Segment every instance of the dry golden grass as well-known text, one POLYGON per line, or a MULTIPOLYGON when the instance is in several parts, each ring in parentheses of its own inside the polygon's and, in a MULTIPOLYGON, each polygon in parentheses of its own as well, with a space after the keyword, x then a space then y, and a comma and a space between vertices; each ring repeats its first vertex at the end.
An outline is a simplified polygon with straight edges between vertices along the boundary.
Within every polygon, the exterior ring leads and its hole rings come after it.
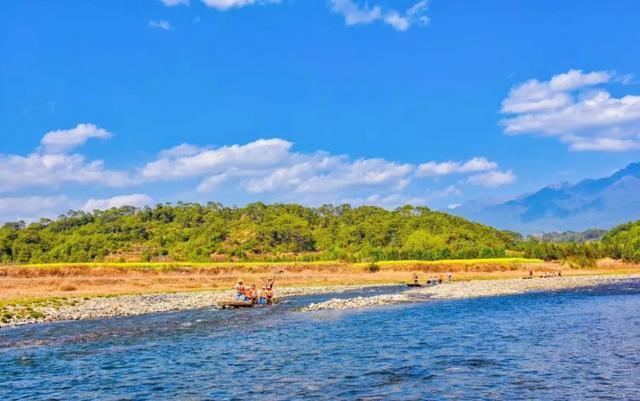
POLYGON ((432 275, 443 275, 448 271, 453 272, 455 280, 467 280, 513 278, 523 277, 532 269, 535 275, 562 270, 563 275, 640 274, 640 265, 632 265, 610 260, 600 261, 596 268, 571 270, 554 263, 536 262, 503 262, 493 260, 489 262, 484 261, 428 262, 413 261, 395 262, 380 262, 375 265, 381 270, 372 273, 370 264, 325 263, 321 264, 274 264, 255 266, 229 266, 225 267, 181 266, 174 268, 129 268, 125 266, 99 265, 56 265, 52 267, 32 266, 0 266, 0 303, 12 302, 12 300, 57 297, 83 297, 162 292, 221 290, 231 288, 239 277, 247 283, 261 283, 261 278, 276 274, 278 286, 306 286, 404 283, 410 280, 412 271, 418 272, 421 281, 432 275))

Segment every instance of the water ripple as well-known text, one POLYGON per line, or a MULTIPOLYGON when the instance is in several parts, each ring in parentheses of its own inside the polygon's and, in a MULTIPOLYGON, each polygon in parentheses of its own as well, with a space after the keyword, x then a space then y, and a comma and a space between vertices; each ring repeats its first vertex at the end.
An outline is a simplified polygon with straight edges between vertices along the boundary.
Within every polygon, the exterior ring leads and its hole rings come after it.
MULTIPOLYGON (((297 313, 298 306, 327 299, 332 295, 300 297, 273 308, 236 311, 198 310, 127 318, 28 326, 0 331, 0 400, 244 400, 249 399, 272 400, 477 400, 565 400, 640 399, 640 282, 583 290, 457 301, 437 301, 356 311, 327 311, 311 314, 297 313)), ((368 292, 375 294, 395 289, 381 289, 368 292)))

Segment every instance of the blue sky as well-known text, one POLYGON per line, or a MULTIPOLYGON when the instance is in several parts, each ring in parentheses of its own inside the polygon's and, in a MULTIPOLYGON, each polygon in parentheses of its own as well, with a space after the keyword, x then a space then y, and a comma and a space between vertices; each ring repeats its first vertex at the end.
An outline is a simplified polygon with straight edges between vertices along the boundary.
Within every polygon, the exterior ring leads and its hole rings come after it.
POLYGON ((438 208, 480 197, 504 199, 551 184, 602 176, 639 159, 640 98, 637 17, 640 5, 634 1, 428 1, 285 0, 277 1, 231 0, 61 1, 7 0, 0 7, 0 221, 53 216, 72 208, 89 210, 127 203, 138 205, 181 201, 219 201, 232 206, 254 201, 276 202, 377 204, 389 208, 408 202, 438 208))

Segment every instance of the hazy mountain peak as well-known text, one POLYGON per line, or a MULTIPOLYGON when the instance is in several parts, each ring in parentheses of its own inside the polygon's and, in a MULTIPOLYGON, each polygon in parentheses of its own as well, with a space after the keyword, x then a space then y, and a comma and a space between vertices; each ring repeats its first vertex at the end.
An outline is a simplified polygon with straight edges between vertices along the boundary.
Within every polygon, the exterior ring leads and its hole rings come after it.
POLYGON ((606 177, 591 179, 586 179, 574 184, 564 182, 547 186, 533 193, 524 194, 502 203, 482 206, 472 201, 449 212, 504 229, 508 229, 526 233, 560 231, 581 231, 590 228, 610 228, 616 225, 640 218, 640 163, 632 163, 606 177))

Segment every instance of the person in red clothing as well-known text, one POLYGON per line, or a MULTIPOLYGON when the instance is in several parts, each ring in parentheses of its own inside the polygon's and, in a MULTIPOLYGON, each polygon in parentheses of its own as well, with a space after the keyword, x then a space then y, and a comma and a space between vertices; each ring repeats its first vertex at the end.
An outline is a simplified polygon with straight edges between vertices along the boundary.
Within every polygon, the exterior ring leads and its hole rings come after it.
POLYGON ((240 278, 234 288, 236 291, 236 300, 243 300, 246 296, 246 290, 242 280, 240 278))

